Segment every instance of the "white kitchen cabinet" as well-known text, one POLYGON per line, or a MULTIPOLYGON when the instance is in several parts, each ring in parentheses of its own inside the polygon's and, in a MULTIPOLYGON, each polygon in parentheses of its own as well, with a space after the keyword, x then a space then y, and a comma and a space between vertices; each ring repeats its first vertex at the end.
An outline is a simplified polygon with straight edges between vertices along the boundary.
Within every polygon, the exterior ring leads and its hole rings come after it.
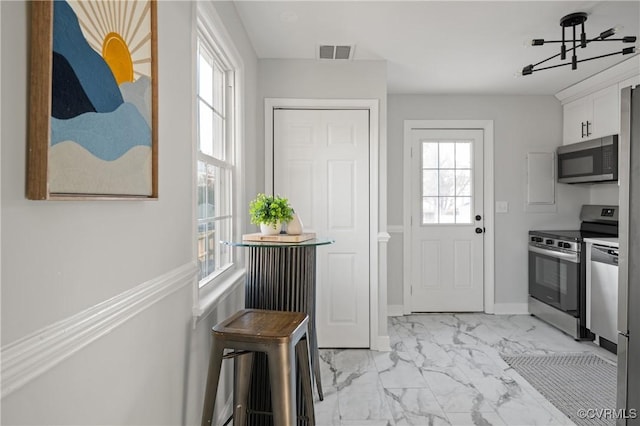
POLYGON ((620 110, 619 97, 619 85, 616 84, 576 100, 568 103, 563 106, 563 143, 568 144, 619 133, 620 110))

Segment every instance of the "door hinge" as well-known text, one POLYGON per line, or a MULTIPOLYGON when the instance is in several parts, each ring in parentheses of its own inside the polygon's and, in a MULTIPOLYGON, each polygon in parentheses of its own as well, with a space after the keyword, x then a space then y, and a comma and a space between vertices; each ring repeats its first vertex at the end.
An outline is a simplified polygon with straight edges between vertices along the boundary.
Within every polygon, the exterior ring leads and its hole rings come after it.
POLYGON ((412 296, 413 292, 413 288, 411 285, 410 289, 410 293, 412 296))
POLYGON ((412 159, 413 155, 413 149, 411 146, 410 151, 410 156, 412 159))

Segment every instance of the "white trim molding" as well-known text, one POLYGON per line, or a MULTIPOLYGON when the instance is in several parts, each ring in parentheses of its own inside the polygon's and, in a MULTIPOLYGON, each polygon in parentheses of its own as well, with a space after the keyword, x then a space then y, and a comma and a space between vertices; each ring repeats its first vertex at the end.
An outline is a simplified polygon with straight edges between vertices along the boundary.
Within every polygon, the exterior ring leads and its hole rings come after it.
POLYGON ((388 305, 388 316, 391 317, 395 317, 404 316, 404 306, 402 305, 388 305))
POLYGON ((386 230, 386 198, 386 171, 387 155, 385 142, 386 138, 380 135, 379 99, 310 99, 288 98, 266 98, 264 115, 265 129, 265 192, 273 193, 273 118, 274 110, 281 108, 320 109, 368 109, 370 113, 369 128, 370 149, 369 162, 369 224, 370 312, 370 350, 388 350, 385 341, 388 336, 386 328, 387 309, 386 290, 386 273, 382 273, 381 269, 386 270, 387 261, 386 254, 386 230), (378 266, 384 264, 384 269, 378 266))
POLYGON ((483 185, 484 197, 484 226, 486 230, 484 236, 484 313, 494 313, 495 275, 494 247, 495 243, 494 196, 494 120, 404 120, 404 145, 403 162, 404 168, 403 211, 403 267, 405 272, 403 282, 403 305, 405 314, 411 314, 411 275, 406 271, 411 271, 411 141, 411 131, 415 129, 479 129, 483 131, 484 139, 484 181, 483 185))
POLYGON ((529 313, 528 308, 528 303, 494 303, 494 314, 499 315, 521 315, 529 313))
POLYGON ((404 226, 402 225, 388 225, 387 228, 387 232, 392 233, 404 233, 404 226))
POLYGON ((635 55, 630 58, 573 85, 558 92, 555 96, 563 105, 597 91, 619 83, 629 78, 636 76, 640 73, 640 55, 635 55))
POLYGON ((38 377, 75 353, 104 336, 133 317, 175 292, 186 286, 190 286, 197 278, 198 269, 194 262, 190 262, 152 279, 92 307, 37 331, 2 348, 1 353, 2 362, 1 371, 2 381, 1 398, 4 398, 27 383, 38 377))

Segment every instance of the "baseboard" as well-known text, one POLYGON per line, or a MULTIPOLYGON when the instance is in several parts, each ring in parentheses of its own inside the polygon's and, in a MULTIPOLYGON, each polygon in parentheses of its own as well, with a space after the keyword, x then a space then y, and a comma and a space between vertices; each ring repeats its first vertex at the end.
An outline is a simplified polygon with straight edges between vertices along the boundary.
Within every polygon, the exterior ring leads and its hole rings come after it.
POLYGON ((171 294, 188 285, 192 285, 197 275, 197 268, 194 262, 190 262, 150 280, 81 312, 45 327, 19 340, 2 347, 1 352, 2 365, 1 370, 2 381, 1 398, 5 397, 32 380, 41 375, 83 348, 109 333, 114 329, 171 294))
POLYGON ((508 315, 525 314, 529 314, 528 307, 528 303, 494 303, 494 314, 499 315, 508 315))
POLYGON ((390 338, 388 335, 386 336, 378 336, 377 341, 377 345, 375 349, 376 350, 382 352, 387 352, 391 351, 390 338))
POLYGON ((387 314, 390 317, 404 316, 404 309, 403 305, 388 305, 387 314))

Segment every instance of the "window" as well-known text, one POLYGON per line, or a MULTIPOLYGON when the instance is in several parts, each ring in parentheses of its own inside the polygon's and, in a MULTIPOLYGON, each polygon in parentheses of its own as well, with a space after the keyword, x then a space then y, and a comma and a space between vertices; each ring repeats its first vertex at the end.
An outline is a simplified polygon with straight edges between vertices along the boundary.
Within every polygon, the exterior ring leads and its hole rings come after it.
POLYGON ((234 72, 206 35, 201 30, 197 37, 197 87, 196 91, 197 113, 196 126, 197 152, 196 159, 197 183, 196 187, 197 243, 197 256, 200 288, 210 282, 216 277, 233 266, 233 249, 218 242, 232 240, 236 219, 234 215, 235 161, 234 72))
POLYGON ((472 145, 471 141, 431 141, 422 143, 422 224, 446 224, 450 223, 467 224, 472 223, 472 145))

